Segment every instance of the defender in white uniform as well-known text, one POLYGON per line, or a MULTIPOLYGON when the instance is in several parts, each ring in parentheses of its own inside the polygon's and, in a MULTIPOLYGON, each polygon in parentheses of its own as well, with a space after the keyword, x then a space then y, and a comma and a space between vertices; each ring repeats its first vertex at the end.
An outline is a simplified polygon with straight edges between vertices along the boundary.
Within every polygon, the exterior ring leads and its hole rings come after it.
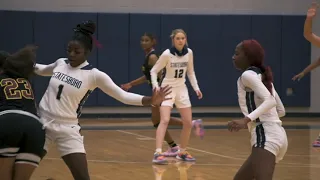
POLYGON ((162 102, 162 106, 168 106, 173 107, 174 104, 178 108, 184 108, 191 107, 191 103, 190 101, 187 87, 185 83, 186 79, 186 73, 195 92, 200 90, 197 81, 195 74, 193 60, 193 53, 190 48, 184 47, 180 55, 176 50, 176 48, 171 48, 164 51, 161 55, 159 59, 151 71, 151 75, 153 88, 159 88, 159 85, 157 81, 157 74, 160 70, 164 69, 163 79, 161 83, 161 87, 168 85, 172 86, 172 92, 169 97, 173 99, 162 102))
POLYGON ((186 161, 196 161, 186 150, 186 147, 188 143, 192 124, 192 117, 191 104, 187 87, 185 83, 187 74, 191 84, 198 97, 202 99, 202 94, 198 85, 194 70, 193 59, 193 53, 191 49, 186 47, 186 33, 181 29, 175 29, 171 36, 173 44, 173 47, 164 51, 161 55, 159 59, 153 67, 150 73, 151 75, 151 80, 153 88, 159 89, 159 85, 157 80, 159 71, 164 70, 163 80, 159 83, 161 87, 168 85, 172 88, 172 93, 167 97, 172 99, 164 101, 161 105, 160 111, 161 117, 160 123, 157 130, 156 145, 156 152, 154 156, 153 162, 159 164, 166 164, 167 160, 163 157, 162 150, 162 144, 164 137, 170 118, 171 110, 174 104, 179 109, 183 123, 183 128, 181 138, 180 150, 176 158, 186 161))
POLYGON ((242 71, 244 71, 237 81, 239 105, 243 114, 245 117, 243 119, 230 121, 228 125, 230 131, 237 131, 243 128, 247 128, 251 134, 251 141, 252 150, 251 154, 235 176, 234 180, 251 179, 261 179, 272 180, 275 164, 282 160, 287 150, 288 144, 287 136, 280 119, 285 115, 285 109, 272 83, 272 73, 270 68, 263 67, 264 51, 261 45, 255 40, 245 40, 237 46, 235 54, 233 57, 236 68, 242 71))
POLYGON ((68 58, 61 58, 49 65, 36 64, 35 71, 38 75, 47 76, 52 76, 49 85, 40 103, 39 109, 39 113, 46 129, 46 141, 45 150, 48 151, 48 146, 51 142, 55 143, 63 159, 73 174, 74 179, 81 180, 90 180, 89 176, 84 146, 83 141, 83 137, 80 133, 80 127, 78 124, 78 119, 81 114, 81 108, 90 94, 95 88, 99 88, 105 93, 122 102, 129 105, 146 106, 152 103, 155 105, 160 104, 168 93, 169 89, 163 89, 153 98, 126 92, 116 85, 108 75, 91 66, 86 60, 92 49, 92 35, 95 29, 95 24, 89 21, 77 26, 75 30, 75 34, 68 45, 68 58))
POLYGON ((59 150, 62 156, 75 152, 85 152, 83 145, 83 137, 79 133, 80 127, 78 124, 78 119, 80 116, 82 107, 93 90, 97 87, 107 94, 120 101, 126 104, 140 106, 142 106, 142 100, 143 96, 131 93, 127 93, 117 86, 108 75, 91 66, 87 61, 76 67, 71 67, 67 58, 60 58, 54 64, 46 65, 36 64, 36 73, 43 76, 47 75, 51 76, 48 88, 40 102, 39 109, 39 114, 42 120, 44 120, 44 126, 47 126, 47 139, 45 148, 47 151, 48 145, 51 141, 56 141, 59 150), (48 127, 54 126, 53 121, 65 124, 67 124, 68 130, 66 139, 62 138, 58 131, 52 130, 48 127), (74 133, 74 138, 69 138, 70 133, 74 133), (59 138, 55 136, 60 136, 59 138))
POLYGON ((263 148, 269 151, 275 155, 277 164, 281 160, 282 160, 287 150, 288 143, 286 133, 282 125, 282 121, 279 119, 285 115, 285 110, 281 100, 277 93, 272 84, 272 93, 274 96, 270 97, 270 92, 267 90, 262 82, 262 75, 259 69, 254 67, 251 67, 243 73, 237 82, 238 90, 238 98, 240 107, 243 115, 254 121, 248 122, 248 129, 251 134, 251 146, 263 148))

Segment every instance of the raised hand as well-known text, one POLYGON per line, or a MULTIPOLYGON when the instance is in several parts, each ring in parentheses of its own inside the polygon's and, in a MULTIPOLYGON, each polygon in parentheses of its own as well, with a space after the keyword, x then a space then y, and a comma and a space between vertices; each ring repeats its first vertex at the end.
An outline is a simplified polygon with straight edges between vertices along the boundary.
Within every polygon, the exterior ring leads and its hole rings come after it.
POLYGON ((310 18, 311 19, 315 17, 316 15, 317 10, 319 6, 320 5, 316 2, 314 2, 310 5, 312 6, 308 9, 307 14, 307 18, 310 18))

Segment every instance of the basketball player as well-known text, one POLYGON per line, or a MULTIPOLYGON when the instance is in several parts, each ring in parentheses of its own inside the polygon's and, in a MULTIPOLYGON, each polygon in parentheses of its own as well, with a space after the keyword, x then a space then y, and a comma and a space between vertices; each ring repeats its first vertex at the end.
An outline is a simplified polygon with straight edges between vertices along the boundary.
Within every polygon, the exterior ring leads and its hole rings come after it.
MULTIPOLYGON (((140 42, 142 47, 145 52, 145 58, 144 63, 142 66, 142 71, 144 75, 137 79, 123 85, 121 85, 122 89, 128 91, 131 87, 136 86, 147 82, 152 90, 150 71, 158 59, 154 48, 156 44, 156 40, 154 36, 153 35, 149 33, 145 33, 141 38, 140 42)), ((177 155, 179 148, 172 138, 168 131, 166 131, 164 139, 168 144, 170 148, 165 152, 164 151, 163 155, 169 157, 174 157, 177 155)), ((157 128, 160 122, 160 108, 158 107, 152 107, 152 121, 154 125, 155 128, 157 128)), ((204 135, 204 132, 201 119, 197 119, 199 120, 193 120, 192 123, 194 128, 195 126, 195 134, 201 137, 205 136, 204 135)), ((171 117, 169 123, 169 125, 177 125, 182 126, 182 122, 180 118, 171 117)), ((158 83, 162 77, 162 72, 161 70, 158 74, 158 83)))
MULTIPOLYGON (((318 47, 320 47, 320 37, 313 33, 312 30, 312 23, 313 19, 316 15, 317 7, 318 9, 318 4, 314 2, 308 10, 307 15, 304 26, 304 36, 309 42, 318 47)), ((320 57, 319 59, 315 61, 308 66, 301 72, 293 77, 292 80, 299 80, 304 77, 304 75, 310 72, 319 66, 320 66, 320 57)), ((318 137, 312 144, 312 146, 316 148, 320 147, 320 133, 319 133, 318 137)))
POLYGON ((159 84, 157 80, 159 71, 160 72, 163 68, 165 72, 162 82, 160 86, 170 85, 172 88, 172 93, 168 97, 173 98, 165 101, 161 104, 160 110, 161 120, 156 133, 156 151, 154 154, 153 162, 157 164, 167 164, 167 160, 162 153, 162 145, 166 130, 170 120, 171 108, 172 110, 174 104, 179 110, 182 120, 183 126, 181 134, 180 147, 178 154, 175 158, 185 161, 195 161, 195 158, 191 156, 192 155, 185 150, 189 141, 190 133, 192 126, 192 118, 191 103, 190 101, 187 87, 185 83, 187 74, 191 84, 199 99, 202 99, 202 94, 198 85, 194 70, 193 59, 193 51, 187 47, 187 34, 181 29, 175 29, 171 35, 173 46, 163 52, 158 60, 151 70, 151 82, 154 89, 159 89, 159 84))
POLYGON ((87 21, 77 26, 74 30, 74 34, 67 48, 68 58, 61 58, 49 65, 45 65, 37 64, 35 72, 40 75, 52 76, 48 87, 39 105, 39 113, 46 129, 46 141, 45 150, 48 151, 48 146, 51 142, 55 143, 60 153, 62 158, 69 168, 75 180, 90 180, 89 176, 85 151, 83 141, 83 137, 79 132, 81 128, 78 124, 78 118, 80 117, 82 107, 88 97, 95 88, 99 88, 105 93, 126 104, 140 106, 148 106, 152 104, 155 106, 159 105, 164 99, 165 95, 170 93, 170 88, 166 87, 157 92, 154 91, 153 98, 126 92, 116 85, 108 75, 91 66, 87 61, 88 56, 92 50, 93 42, 92 36, 96 28, 95 24, 91 21, 87 21))
POLYGON ((285 109, 274 87, 272 73, 270 67, 265 67, 263 63, 264 61, 264 48, 255 40, 245 40, 236 46, 233 62, 236 68, 237 69, 243 72, 237 81, 239 105, 245 117, 241 119, 229 122, 228 125, 230 131, 236 131, 247 128, 251 134, 251 144, 252 150, 251 154, 236 174, 233 180, 272 180, 275 164, 282 160, 287 150, 288 143, 286 133, 279 118, 285 116, 285 109))
POLYGON ((37 116, 37 110, 35 104, 33 91, 29 79, 33 73, 35 61, 35 47, 31 46, 28 46, 9 56, 9 53, 1 53, 2 71, 0 75, 0 168, 0 180, 29 180, 35 170, 39 164, 45 141, 45 132, 42 128, 42 124, 37 116))

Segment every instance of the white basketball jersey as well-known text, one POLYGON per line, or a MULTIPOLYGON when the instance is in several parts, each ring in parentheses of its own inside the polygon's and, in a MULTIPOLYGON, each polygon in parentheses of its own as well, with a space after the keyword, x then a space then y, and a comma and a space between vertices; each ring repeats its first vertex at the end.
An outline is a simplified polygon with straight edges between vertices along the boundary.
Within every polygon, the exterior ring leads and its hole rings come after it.
POLYGON ((190 59, 189 52, 186 54, 182 56, 178 56, 173 52, 170 51, 170 49, 168 49, 163 53, 169 55, 169 58, 164 70, 163 79, 161 83, 161 86, 169 85, 172 87, 177 87, 185 85, 186 77, 186 75, 188 67, 189 59, 190 59))
POLYGON ((58 64, 53 70, 53 74, 51 78, 47 89, 44 95, 41 100, 39 107, 39 115, 45 117, 56 120, 77 120, 81 114, 81 110, 83 105, 95 87, 93 85, 93 79, 91 71, 92 67, 87 61, 75 68, 70 66, 67 58, 62 58, 57 60, 58 64))
POLYGON ((270 109, 269 110, 268 105, 261 106, 264 102, 268 102, 266 97, 272 97, 277 104, 283 105, 274 87, 272 87, 273 95, 271 96, 270 92, 266 88, 262 81, 262 75, 259 69, 255 67, 250 67, 239 77, 237 81, 238 93, 238 99, 239 105, 244 116, 249 116, 253 114, 259 114, 259 116, 253 119, 256 122, 281 122, 277 110, 277 106, 275 106, 270 109), (255 88, 255 90, 249 88, 248 86, 251 86, 255 88), (261 83, 254 83, 258 81, 261 83), (258 79, 255 82, 254 79, 258 79))

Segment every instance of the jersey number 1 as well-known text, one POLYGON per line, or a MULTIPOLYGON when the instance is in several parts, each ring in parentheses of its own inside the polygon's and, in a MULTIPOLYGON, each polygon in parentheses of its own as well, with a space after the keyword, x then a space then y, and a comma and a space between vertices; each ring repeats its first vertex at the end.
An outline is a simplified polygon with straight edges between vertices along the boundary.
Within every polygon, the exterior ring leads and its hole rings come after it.
POLYGON ((63 85, 59 85, 58 88, 58 92, 56 98, 56 99, 60 100, 62 92, 64 86, 63 85))
POLYGON ((182 78, 184 71, 183 69, 177 69, 175 70, 175 74, 174 78, 182 78))

